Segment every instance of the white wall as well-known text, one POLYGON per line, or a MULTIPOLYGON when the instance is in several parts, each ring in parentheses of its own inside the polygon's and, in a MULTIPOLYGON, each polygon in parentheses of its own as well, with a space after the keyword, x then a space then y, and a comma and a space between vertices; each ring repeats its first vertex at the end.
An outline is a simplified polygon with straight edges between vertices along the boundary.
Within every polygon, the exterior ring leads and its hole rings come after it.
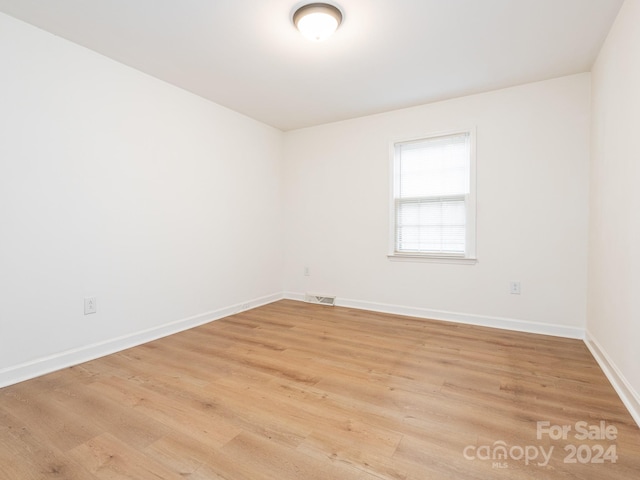
POLYGON ((230 311, 242 303, 281 293, 282 263, 281 181, 282 133, 0 13, 0 385, 199 322, 230 311), (83 316, 83 296, 97 296, 98 314, 83 316))
POLYGON ((619 391, 640 425, 640 144, 637 139, 640 125, 640 11, 640 1, 628 0, 621 9, 617 18, 592 70, 593 85, 592 102, 592 146, 590 224, 588 330, 590 342, 595 354, 599 355, 619 391))
POLYGON ((542 332, 582 336, 586 318, 586 295, 590 82, 588 73, 398 111, 285 133, 285 290, 292 299, 305 292, 335 294, 343 305, 351 305, 542 332), (474 265, 393 262, 388 259, 389 199, 389 145, 393 140, 471 126, 477 127, 477 189, 478 193, 477 238, 478 263, 474 265), (509 281, 521 281, 522 295, 509 295, 509 281), (304 266, 309 266, 311 276, 303 276, 304 266))

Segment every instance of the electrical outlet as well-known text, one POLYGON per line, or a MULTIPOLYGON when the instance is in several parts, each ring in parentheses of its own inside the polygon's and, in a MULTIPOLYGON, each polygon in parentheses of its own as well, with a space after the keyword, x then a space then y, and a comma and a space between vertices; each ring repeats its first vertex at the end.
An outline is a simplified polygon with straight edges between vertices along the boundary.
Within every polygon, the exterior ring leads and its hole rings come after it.
POLYGON ((84 300, 84 315, 93 314, 97 312, 97 310, 96 297, 85 297, 84 300))
POLYGON ((308 266, 305 266, 304 269, 304 276, 310 276, 310 270, 308 266))
POLYGON ((510 284, 510 293, 514 295, 520 295, 521 293, 521 285, 519 281, 511 281, 510 284))

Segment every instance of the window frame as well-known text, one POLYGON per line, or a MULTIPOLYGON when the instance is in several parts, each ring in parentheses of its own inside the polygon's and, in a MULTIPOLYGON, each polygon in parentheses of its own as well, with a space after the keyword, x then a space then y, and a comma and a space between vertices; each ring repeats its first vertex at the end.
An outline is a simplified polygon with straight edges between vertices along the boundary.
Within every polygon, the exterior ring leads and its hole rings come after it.
MULTIPOLYGON (((387 256, 392 261, 427 262, 471 264, 477 263, 476 239, 476 219, 477 215, 476 208, 477 199, 476 178, 477 165, 476 144, 476 127, 435 132, 409 137, 396 138, 390 142, 390 171, 389 236, 389 252, 387 256), (465 195, 465 211, 466 215, 465 230, 465 254, 453 254, 430 252, 402 252, 396 250, 397 229, 396 220, 396 194, 399 188, 399 161, 398 154, 399 146, 403 144, 416 143, 435 138, 459 134, 469 134, 470 155, 469 182, 469 193, 465 195)), ((459 196, 463 195, 453 195, 448 197, 459 196)))

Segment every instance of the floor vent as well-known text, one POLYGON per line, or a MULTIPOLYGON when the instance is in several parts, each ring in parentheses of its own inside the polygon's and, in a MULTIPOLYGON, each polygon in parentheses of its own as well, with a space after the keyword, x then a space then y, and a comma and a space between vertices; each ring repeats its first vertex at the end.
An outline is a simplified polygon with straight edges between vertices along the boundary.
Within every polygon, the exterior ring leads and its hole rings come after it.
POLYGON ((305 294, 305 301, 309 303, 319 304, 324 305, 330 306, 334 306, 336 297, 334 296, 319 295, 311 294, 305 294))

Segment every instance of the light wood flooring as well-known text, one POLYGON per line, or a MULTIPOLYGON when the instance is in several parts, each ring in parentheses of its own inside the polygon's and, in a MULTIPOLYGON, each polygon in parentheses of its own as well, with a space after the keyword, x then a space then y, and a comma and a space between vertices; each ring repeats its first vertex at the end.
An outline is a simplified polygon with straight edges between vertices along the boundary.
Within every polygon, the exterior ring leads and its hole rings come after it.
POLYGON ((234 479, 314 480, 319 479, 369 480, 392 479, 640 479, 640 431, 581 341, 286 301, 280 301, 122 352, 0 390, 0 480, 39 479, 234 479), (576 421, 599 427, 601 421, 616 428, 616 439, 576 440, 576 421), (537 439, 537 421, 571 428, 567 440, 537 439), (507 459, 483 459, 501 444, 509 450, 507 459), (544 465, 540 447, 547 453, 553 447, 548 465, 544 465), (613 446, 617 457, 599 455, 613 446), (536 459, 518 458, 526 451, 531 458, 536 449, 536 459), (574 444, 576 457, 564 448, 574 444))

